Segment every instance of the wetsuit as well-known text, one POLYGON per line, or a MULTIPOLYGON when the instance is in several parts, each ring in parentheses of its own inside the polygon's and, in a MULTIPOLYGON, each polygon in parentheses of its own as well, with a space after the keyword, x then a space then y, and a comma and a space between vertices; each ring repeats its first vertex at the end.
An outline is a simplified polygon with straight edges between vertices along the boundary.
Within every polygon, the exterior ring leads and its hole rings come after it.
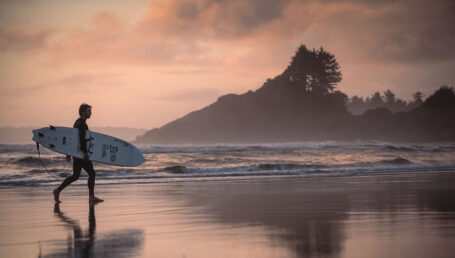
MULTIPOLYGON (((67 186, 78 179, 80 175, 82 168, 87 172, 89 177, 88 180, 89 195, 94 195, 95 177, 95 171, 93 167, 93 163, 90 161, 73 157, 73 175, 66 178, 58 188, 59 191, 61 191, 67 186)), ((87 142, 85 139, 86 132, 88 129, 85 119, 79 118, 74 122, 73 128, 79 128, 79 138, 80 148, 83 153, 88 153, 87 148, 87 142)))

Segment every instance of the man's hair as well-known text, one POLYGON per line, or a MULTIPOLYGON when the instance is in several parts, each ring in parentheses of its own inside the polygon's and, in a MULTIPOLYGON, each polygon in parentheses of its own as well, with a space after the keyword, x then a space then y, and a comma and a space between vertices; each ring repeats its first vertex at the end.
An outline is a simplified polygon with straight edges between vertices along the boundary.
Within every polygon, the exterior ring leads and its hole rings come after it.
POLYGON ((83 113, 89 108, 91 108, 91 106, 85 103, 84 103, 80 105, 79 110, 79 114, 81 117, 83 113))

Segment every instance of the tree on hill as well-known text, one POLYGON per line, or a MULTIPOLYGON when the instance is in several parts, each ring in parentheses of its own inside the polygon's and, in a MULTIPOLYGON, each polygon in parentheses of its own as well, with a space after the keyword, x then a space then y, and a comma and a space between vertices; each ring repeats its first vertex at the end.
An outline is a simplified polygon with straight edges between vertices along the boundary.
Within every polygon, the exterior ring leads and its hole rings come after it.
POLYGON ((370 100, 371 105, 375 108, 382 106, 384 103, 383 98, 379 92, 375 92, 372 96, 370 100))
POLYGON ((390 90, 388 90, 384 92, 384 95, 385 103, 390 104, 394 104, 396 101, 395 93, 394 93, 390 90))
POLYGON ((339 65, 334 56, 321 47, 319 50, 309 50, 305 45, 301 45, 296 52, 296 53, 292 58, 290 64, 284 72, 284 74, 289 81, 290 84, 298 87, 302 87, 305 91, 311 91, 325 93, 333 92, 336 84, 342 80, 342 76, 339 65))
POLYGON ((354 96, 348 100, 347 105, 348 110, 352 113, 358 115, 363 113, 368 110, 379 108, 386 108, 393 112, 399 112, 408 111, 415 108, 419 106, 423 103, 422 98, 423 94, 421 92, 417 92, 413 94, 413 101, 407 102, 401 99, 396 97, 395 93, 389 89, 387 89, 382 96, 380 92, 376 92, 369 97, 363 99, 362 97, 354 96))
POLYGON ((423 93, 419 91, 413 94, 413 103, 418 104, 416 105, 421 105, 423 102, 422 97, 423 99, 423 93))
POLYGON ((408 108, 409 110, 414 109, 422 105, 423 103, 423 93, 419 91, 418 91, 412 95, 413 99, 412 101, 408 103, 408 108))
POLYGON ((446 86, 448 85, 444 85, 439 89, 434 93, 434 94, 429 97, 425 101, 422 105, 422 107, 427 108, 441 108, 439 107, 455 108, 455 93, 452 87, 446 86))

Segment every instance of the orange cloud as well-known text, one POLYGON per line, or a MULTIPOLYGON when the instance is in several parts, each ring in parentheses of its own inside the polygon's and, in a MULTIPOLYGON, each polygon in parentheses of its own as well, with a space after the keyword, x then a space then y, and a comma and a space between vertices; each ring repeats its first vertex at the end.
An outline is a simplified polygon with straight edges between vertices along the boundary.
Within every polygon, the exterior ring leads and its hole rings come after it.
POLYGON ((258 1, 224 1, 202 0, 184 0, 180 1, 173 0, 169 1, 156 1, 152 3, 140 26, 143 31, 157 30, 160 34, 173 35, 180 37, 214 39, 237 39, 243 37, 251 37, 255 32, 279 19, 283 18, 283 12, 287 6, 291 1, 287 0, 283 1, 270 0, 258 1))
MULTIPOLYGON (((140 65, 182 65, 211 66, 235 63, 236 56, 242 59, 246 57, 255 58, 258 53, 254 49, 269 52, 273 49, 290 48, 289 55, 298 44, 305 43, 316 48, 323 45, 337 55, 347 53, 353 58, 373 58, 377 61, 397 61, 412 62, 418 60, 445 60, 455 58, 451 46, 455 44, 455 28, 450 24, 455 24, 455 8, 449 1, 441 0, 429 4, 425 1, 392 0, 376 1, 364 1, 352 0, 338 1, 328 0, 324 1, 272 0, 256 1, 228 0, 156 0, 151 3, 148 10, 137 23, 129 24, 114 13, 105 12, 95 13, 88 28, 80 28, 67 31, 58 43, 52 45, 49 52, 56 63, 89 62, 110 64, 117 63, 140 65), (415 8, 410 8, 411 3, 415 3, 415 8)), ((49 35, 49 30, 29 31, 22 29, 0 28, 0 50, 10 49, 19 50, 43 48, 49 35)))

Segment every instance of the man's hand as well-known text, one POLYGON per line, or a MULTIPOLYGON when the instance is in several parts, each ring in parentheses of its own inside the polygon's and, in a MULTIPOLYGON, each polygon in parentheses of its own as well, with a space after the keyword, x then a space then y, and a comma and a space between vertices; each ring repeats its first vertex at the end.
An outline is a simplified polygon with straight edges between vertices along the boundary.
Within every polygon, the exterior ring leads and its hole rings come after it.
POLYGON ((89 158, 88 153, 83 153, 83 159, 89 161, 89 158))
POLYGON ((71 156, 70 155, 66 155, 66 162, 70 163, 69 162, 71 161, 71 156))

